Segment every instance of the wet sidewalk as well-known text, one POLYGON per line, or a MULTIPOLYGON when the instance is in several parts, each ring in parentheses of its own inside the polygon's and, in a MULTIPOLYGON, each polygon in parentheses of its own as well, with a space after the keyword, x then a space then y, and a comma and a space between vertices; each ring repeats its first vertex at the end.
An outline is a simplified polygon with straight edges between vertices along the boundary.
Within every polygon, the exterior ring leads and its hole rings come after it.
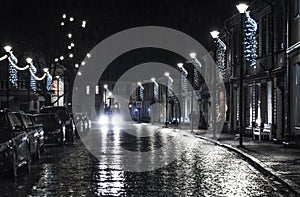
MULTIPOLYGON (((257 168, 262 172, 273 177, 274 177, 274 181, 278 181, 285 184, 298 195, 300 196, 300 149, 292 148, 285 147, 282 143, 278 143, 271 141, 261 141, 255 140, 249 137, 243 137, 243 147, 239 147, 239 136, 234 134, 224 133, 217 135, 217 138, 213 138, 212 131, 194 129, 193 134, 197 137, 202 139, 207 140, 217 145, 222 146, 238 153, 242 156, 249 162, 257 168)), ((191 129, 187 128, 173 128, 177 132, 184 132, 191 133, 191 129)))

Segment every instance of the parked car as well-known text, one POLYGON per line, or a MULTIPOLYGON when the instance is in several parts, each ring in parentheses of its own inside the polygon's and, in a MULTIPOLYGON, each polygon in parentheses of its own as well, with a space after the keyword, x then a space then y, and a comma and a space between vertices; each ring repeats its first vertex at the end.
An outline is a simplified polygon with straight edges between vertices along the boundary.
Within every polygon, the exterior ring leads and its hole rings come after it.
POLYGON ((29 145, 31 156, 37 160, 41 159, 40 158, 41 153, 40 146, 40 138, 39 134, 30 118, 23 112, 13 112, 19 120, 22 125, 25 129, 26 132, 29 140, 29 145))
POLYGON ((43 125, 36 122, 32 114, 27 114, 28 118, 29 117, 33 124, 35 128, 38 132, 39 136, 39 141, 40 149, 41 153, 43 153, 45 148, 45 141, 44 134, 43 125))
POLYGON ((62 146, 64 146, 66 139, 66 130, 65 126, 55 113, 41 113, 39 114, 34 114, 33 117, 34 118, 36 123, 41 124, 43 125, 45 144, 54 144, 52 143, 58 144, 62 146))
POLYGON ((43 113, 55 113, 59 118, 65 126, 66 130, 66 138, 67 142, 73 143, 76 135, 75 132, 75 124, 73 119, 66 107, 62 106, 45 106, 41 108, 40 112, 43 113))
POLYGON ((0 112, 0 168, 1 170, 9 172, 13 177, 17 177, 18 173, 18 169, 24 165, 29 172, 31 160, 29 141, 26 132, 24 128, 18 119, 13 112, 9 109, 1 109, 0 112))

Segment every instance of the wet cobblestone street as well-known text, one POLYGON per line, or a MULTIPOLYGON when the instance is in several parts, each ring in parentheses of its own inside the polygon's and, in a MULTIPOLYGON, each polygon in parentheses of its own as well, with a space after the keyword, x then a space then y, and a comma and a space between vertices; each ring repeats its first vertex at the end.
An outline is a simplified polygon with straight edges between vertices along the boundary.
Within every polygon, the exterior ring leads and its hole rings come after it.
MULTIPOLYGON (((234 153, 205 141, 195 138, 191 135, 182 135, 168 129, 156 129, 149 126, 134 126, 129 129, 147 131, 150 137, 137 137, 120 130, 97 128, 92 129, 91 133, 83 141, 100 138, 104 140, 99 144, 99 155, 92 155, 86 148, 83 142, 76 140, 75 144, 63 147, 48 146, 40 161, 33 163, 30 174, 23 173, 15 180, 4 176, 0 177, 1 196, 125 196, 293 196, 286 187, 269 177, 263 175, 239 156, 234 153), (123 150, 139 151, 146 152, 165 146, 170 139, 175 139, 174 150, 165 152, 171 154, 177 159, 162 168, 144 172, 136 172, 124 171, 124 163, 125 159, 122 154, 123 150)), ((154 163, 169 155, 154 155, 149 161, 154 163)), ((136 164, 140 161, 131 161, 136 164)))

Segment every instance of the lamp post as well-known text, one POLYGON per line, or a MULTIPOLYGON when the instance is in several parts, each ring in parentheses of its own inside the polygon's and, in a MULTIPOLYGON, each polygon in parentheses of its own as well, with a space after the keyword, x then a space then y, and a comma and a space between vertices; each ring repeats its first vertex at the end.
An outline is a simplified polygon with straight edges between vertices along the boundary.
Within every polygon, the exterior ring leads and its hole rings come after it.
POLYGON ((165 113, 166 111, 165 129, 166 128, 168 128, 168 83, 170 74, 169 72, 165 72, 164 74, 166 77, 166 81, 165 92, 166 106, 165 113))
MULTIPOLYGON (((27 93, 27 98, 28 112, 30 111, 30 80, 31 82, 30 75, 30 66, 29 65, 28 76, 27 93)), ((32 58, 28 58, 30 57, 26 58, 26 62, 30 65, 33 63, 32 62, 32 58)))
MULTIPOLYGON (((213 116, 213 138, 217 137, 216 136, 216 66, 213 66, 213 75, 214 73, 213 80, 213 98, 212 96, 213 102, 213 114, 212 112, 213 116)), ((217 43, 218 41, 217 40, 219 36, 219 32, 215 30, 213 31, 210 32, 210 33, 212 37, 215 41, 217 43)), ((216 58, 217 48, 214 53, 214 60, 217 61, 216 58)))
MULTIPOLYGON (((195 82, 194 79, 192 85, 191 100, 191 132, 193 132, 194 124, 194 92, 195 86, 195 82)), ((197 63, 198 61, 196 57, 197 54, 192 52, 192 53, 189 54, 190 56, 193 60, 194 61, 197 63)))
MULTIPOLYGON (((7 108, 11 107, 9 105, 9 64, 7 64, 7 72, 6 87, 6 95, 7 99, 6 97, 7 103, 7 108)), ((12 49, 12 48, 11 46, 5 46, 4 49, 8 55, 11 51, 12 49)))
POLYGON ((57 106, 59 106, 59 101, 60 97, 59 99, 60 93, 60 76, 56 76, 57 82, 57 106))
POLYGON ((104 107, 106 107, 107 102, 106 104, 107 97, 106 99, 107 94, 106 96, 107 93, 108 85, 106 84, 103 86, 105 91, 104 94, 104 107))
POLYGON ((239 113, 239 122, 240 126, 239 131, 239 146, 242 147, 243 145, 243 131, 244 127, 243 122, 244 115, 242 114, 244 113, 243 106, 242 101, 243 103, 244 95, 243 79, 244 71, 244 53, 243 55, 244 49, 243 43, 244 37, 244 19, 245 13, 248 7, 248 5, 244 3, 241 3, 237 5, 236 6, 241 16, 240 19, 241 31, 241 35, 240 40, 241 38, 240 53, 240 64, 241 62, 240 69, 240 84, 239 88, 240 92, 239 102, 240 106, 239 113))
MULTIPOLYGON (((177 65, 180 70, 182 74, 182 77, 187 78, 188 74, 187 70, 183 67, 183 63, 178 63, 177 65)), ((180 112, 179 125, 181 121, 181 112, 182 114, 181 105, 180 107, 180 112)), ((191 131, 192 133, 193 131, 193 125, 191 131)), ((183 81, 182 84, 183 86, 183 81)))

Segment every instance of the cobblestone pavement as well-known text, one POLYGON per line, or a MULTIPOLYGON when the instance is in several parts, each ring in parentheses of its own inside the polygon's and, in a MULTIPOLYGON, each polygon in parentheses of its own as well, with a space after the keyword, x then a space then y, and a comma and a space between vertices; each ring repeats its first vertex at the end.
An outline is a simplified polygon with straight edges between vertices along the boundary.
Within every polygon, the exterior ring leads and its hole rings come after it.
MULTIPOLYGON (((46 151, 41 160, 33 163, 30 174, 23 173, 15 180, 4 176, 0 177, 1 196, 294 196, 285 186, 262 174, 237 154, 222 147, 216 146, 209 142, 196 138, 192 135, 178 133, 168 129, 159 129, 154 127, 135 125, 129 128, 133 132, 146 133, 150 137, 137 137, 120 130, 108 128, 93 128, 90 134, 81 141, 77 140, 74 145, 63 147, 46 147, 46 151), (124 163, 128 162, 124 156, 124 152, 129 151, 151 152, 167 145, 168 141, 172 141, 174 150, 164 151, 162 155, 150 154, 150 161, 154 163, 165 157, 175 156, 175 160, 162 168, 144 172, 136 172, 124 171, 124 163), (89 152, 84 144, 88 140, 95 141, 100 140, 98 144, 99 153, 94 155, 89 152)), ((131 161, 135 167, 139 161, 131 161)))

